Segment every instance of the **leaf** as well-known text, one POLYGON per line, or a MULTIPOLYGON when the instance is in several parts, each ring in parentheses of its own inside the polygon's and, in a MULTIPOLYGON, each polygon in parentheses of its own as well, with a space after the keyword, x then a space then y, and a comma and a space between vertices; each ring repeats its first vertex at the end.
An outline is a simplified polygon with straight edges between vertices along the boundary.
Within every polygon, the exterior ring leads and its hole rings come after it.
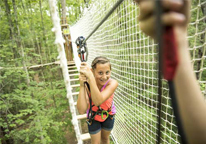
POLYGON ((41 57, 41 55, 34 53, 31 54, 36 57, 41 57))
POLYGON ((24 123, 26 122, 20 119, 17 119, 15 122, 19 125, 23 124, 24 123))
POLYGON ((11 124, 8 126, 12 127, 16 127, 16 124, 11 124))
POLYGON ((27 136, 25 140, 25 142, 29 142, 29 137, 27 136))

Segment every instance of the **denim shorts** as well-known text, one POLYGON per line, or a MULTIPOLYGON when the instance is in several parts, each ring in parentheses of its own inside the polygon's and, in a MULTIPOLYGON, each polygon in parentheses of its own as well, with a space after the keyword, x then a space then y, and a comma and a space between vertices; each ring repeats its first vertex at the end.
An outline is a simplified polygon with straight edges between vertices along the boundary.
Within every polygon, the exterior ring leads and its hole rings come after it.
POLYGON ((112 120, 109 116, 104 122, 100 122, 95 120, 93 120, 91 125, 88 124, 88 129, 90 134, 96 134, 102 129, 109 131, 111 131, 112 130, 114 125, 115 118, 114 116, 112 120))

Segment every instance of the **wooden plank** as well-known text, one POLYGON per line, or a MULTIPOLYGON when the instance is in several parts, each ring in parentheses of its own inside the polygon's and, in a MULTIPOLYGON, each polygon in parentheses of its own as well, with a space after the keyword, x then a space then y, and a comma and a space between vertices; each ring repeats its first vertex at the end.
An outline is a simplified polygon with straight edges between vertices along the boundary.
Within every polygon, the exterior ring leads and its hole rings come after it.
POLYGON ((53 63, 57 64, 60 64, 60 61, 56 61, 53 63))
MULTIPOLYGON (((73 61, 67 61, 67 64, 75 64, 75 62, 73 61)), ((60 64, 60 61, 56 61, 53 63, 57 64, 60 64)))
POLYGON ((75 73, 77 74, 69 74, 69 76, 79 76, 79 73, 75 73))
POLYGON ((67 61, 67 65, 75 65, 74 61, 67 61))
POLYGON ((77 87, 81 86, 79 85, 81 84, 77 84, 75 85, 71 85, 72 88, 77 87))
POLYGON ((82 114, 84 115, 77 115, 77 119, 79 120, 88 118, 87 117, 87 114, 82 114))
MULTIPOLYGON (((26 67, 29 69, 33 69, 43 67, 45 66, 57 64, 58 66, 60 63, 60 61, 56 61, 54 62, 43 64, 35 65, 26 67)), ((0 71, 2 69, 23 69, 23 67, 0 67, 0 71)), ((67 61, 67 63, 68 65, 73 65, 71 66, 69 67, 76 68, 76 66, 72 66, 75 65, 74 61, 67 61)))
MULTIPOLYGON (((73 61, 67 61, 67 65, 74 65, 76 63, 73 61)), ((56 64, 60 64, 60 61, 55 61, 57 62, 53 62, 56 64)))
POLYGON ((77 67, 75 66, 68 66, 68 69, 75 68, 77 67))
POLYGON ((79 79, 70 79, 70 81, 79 81, 79 79))
POLYGON ((76 92, 72 93, 72 96, 80 94, 78 93, 80 92, 76 92))
POLYGON ((61 24, 62 27, 67 26, 69 26, 69 24, 61 24))
POLYGON ((81 140, 85 141, 86 140, 91 139, 90 134, 88 133, 84 133, 86 134, 81 134, 80 138, 81 136, 81 140))
POLYGON ((56 62, 54 62, 50 63, 43 64, 31 66, 28 67, 29 69, 42 67, 45 66, 56 64, 56 62))
POLYGON ((68 70, 68 72, 78 72, 77 68, 76 70, 68 70))

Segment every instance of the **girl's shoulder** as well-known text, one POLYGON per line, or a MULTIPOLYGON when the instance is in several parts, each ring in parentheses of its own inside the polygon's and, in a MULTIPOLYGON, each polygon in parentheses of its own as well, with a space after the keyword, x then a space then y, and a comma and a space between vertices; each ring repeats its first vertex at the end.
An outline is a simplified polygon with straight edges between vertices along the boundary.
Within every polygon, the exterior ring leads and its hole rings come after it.
POLYGON ((108 86, 113 86, 117 87, 118 85, 118 81, 114 79, 110 79, 110 80, 107 85, 108 86))

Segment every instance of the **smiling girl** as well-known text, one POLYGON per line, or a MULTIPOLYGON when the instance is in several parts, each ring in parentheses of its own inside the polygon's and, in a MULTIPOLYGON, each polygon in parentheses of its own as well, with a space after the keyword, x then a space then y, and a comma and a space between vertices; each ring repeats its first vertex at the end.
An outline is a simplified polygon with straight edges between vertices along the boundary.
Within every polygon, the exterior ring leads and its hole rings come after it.
POLYGON ((80 90, 77 102, 77 107, 80 114, 84 114, 87 110, 87 118, 88 127, 91 138, 92 144, 99 144, 100 142, 105 144, 109 144, 109 137, 110 133, 113 128, 115 118, 114 117, 114 113, 115 115, 116 111, 113 100, 114 95, 114 91, 115 91, 119 83, 115 80, 110 78, 111 76, 111 66, 110 62, 107 58, 103 57, 99 56, 101 57, 96 57, 93 61, 91 66, 91 70, 88 66, 87 63, 83 62, 81 63, 80 70, 79 81, 80 79, 80 90), (86 81, 90 86, 90 92, 85 84, 86 81))

